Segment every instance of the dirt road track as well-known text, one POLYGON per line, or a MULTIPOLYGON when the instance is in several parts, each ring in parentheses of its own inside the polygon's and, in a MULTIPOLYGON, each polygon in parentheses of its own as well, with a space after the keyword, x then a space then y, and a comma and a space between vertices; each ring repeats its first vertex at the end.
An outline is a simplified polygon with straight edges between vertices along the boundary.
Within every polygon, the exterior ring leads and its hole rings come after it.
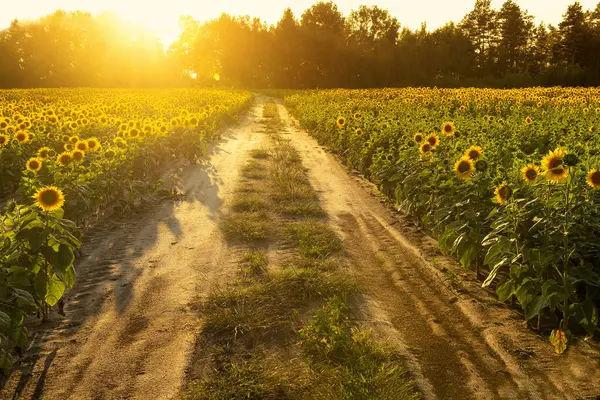
POLYGON ((248 151, 258 146, 261 138, 259 121, 262 115, 262 97, 257 102, 240 124, 226 132, 222 141, 215 147, 206 164, 187 167, 179 174, 185 195, 181 204, 162 203, 149 212, 118 225, 103 227, 92 234, 83 249, 85 256, 77 266, 78 282, 71 292, 65 310, 68 317, 45 329, 49 333, 38 342, 41 356, 25 374, 14 373, 9 384, 0 394, 0 398, 13 398, 17 392, 21 399, 37 398, 42 394, 44 399, 165 399, 177 395, 183 380, 188 359, 201 323, 189 306, 196 297, 205 295, 216 282, 226 281, 237 267, 226 268, 230 258, 217 226, 223 200, 233 190, 239 168, 248 156, 248 151))
POLYGON ((521 316, 509 309, 483 290, 475 279, 462 285, 468 294, 461 295, 452 290, 440 268, 458 271, 454 263, 440 255, 434 242, 380 202, 370 184, 349 174, 334 157, 323 150, 297 123, 283 106, 279 105, 281 117, 287 122, 289 135, 308 169, 311 183, 320 194, 322 204, 345 239, 346 247, 355 261, 355 273, 369 300, 366 305, 358 306, 365 322, 402 349, 407 358, 425 398, 454 399, 479 398, 559 399, 594 398, 600 395, 600 353, 587 344, 576 345, 565 355, 557 357, 549 344, 524 327, 521 316))

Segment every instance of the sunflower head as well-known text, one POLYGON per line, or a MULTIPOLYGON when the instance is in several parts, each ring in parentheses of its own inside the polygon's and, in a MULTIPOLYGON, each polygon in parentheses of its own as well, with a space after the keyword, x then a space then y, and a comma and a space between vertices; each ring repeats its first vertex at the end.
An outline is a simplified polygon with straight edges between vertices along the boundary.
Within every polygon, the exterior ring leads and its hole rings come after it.
POLYGON ((565 155, 564 151, 560 149, 555 149, 557 150, 552 151, 542 159, 542 167, 544 171, 545 176, 550 182, 554 183, 558 183, 565 179, 568 174, 568 170, 563 163, 563 159, 565 155))
POLYGON ((357 128, 355 132, 356 135, 360 137, 361 136, 362 136, 364 132, 363 131, 361 128, 357 128))
POLYGON ((30 140, 30 136, 28 132, 23 130, 16 132, 14 137, 20 145, 28 142, 30 140))
POLYGON ((87 141, 83 140, 79 140, 75 145, 75 149, 85 152, 88 151, 88 146, 87 141))
POLYGON ((7 145, 9 141, 9 137, 8 136, 4 134, 0 134, 0 148, 1 148, 7 145))
POLYGON ((480 159, 475 162, 475 167, 477 171, 482 172, 486 171, 488 168, 488 164, 485 160, 481 159, 480 159))
POLYGON ((532 124, 533 121, 531 117, 529 116, 527 116, 525 120, 525 123, 528 125, 532 124))
POLYGON ((481 147, 477 146, 472 146, 465 152, 465 156, 469 158, 474 161, 482 157, 483 155, 483 151, 481 147))
POLYGON ((29 171, 36 173, 42 168, 42 160, 38 158, 31 158, 27 161, 26 165, 26 169, 29 171))
POLYGON ((595 189, 599 189, 600 187, 600 171, 599 171, 595 169, 591 169, 588 173, 586 177, 587 184, 592 188, 595 189))
POLYGON ((455 133, 455 127, 453 122, 444 122, 442 126, 442 133, 446 135, 447 136, 453 136, 455 133))
POLYGON ((422 155, 429 155, 432 150, 433 150, 433 146, 432 146, 427 142, 425 142, 421 144, 419 150, 422 155))
POLYGON ((502 183, 502 184, 495 188, 495 198, 498 204, 502 204, 508 200, 511 196, 512 192, 511 188, 504 183, 502 183))
POLYGON ((47 212, 55 210, 63 206, 64 204, 64 197, 62 191, 58 188, 54 186, 48 186, 38 190, 33 197, 35 201, 35 205, 47 212))
POLYGON ((51 153, 52 149, 48 147, 43 147, 39 149, 37 153, 37 157, 41 159, 47 159, 50 155, 50 151, 51 153))
POLYGON ((424 140, 428 143, 434 148, 438 146, 440 142, 438 135, 436 133, 432 133, 424 140))
POLYGON ((458 177, 462 179, 467 180, 473 176, 475 168, 473 161, 469 158, 464 156, 455 163, 454 167, 454 171, 458 177))
POLYGON ((524 180, 528 183, 532 183, 535 182, 540 172, 538 167, 534 165, 527 165, 521 169, 522 176, 524 180))
POLYGON ((87 147, 89 151, 95 151, 99 150, 101 146, 99 141, 95 138, 91 138, 87 140, 87 147))
POLYGON ((79 142, 80 140, 78 136, 72 136, 69 138, 69 142, 73 144, 75 144, 79 142))
POLYGON ((413 138, 416 143, 421 143, 424 139, 424 137, 422 133, 416 133, 413 138))
POLYGON ((346 122, 344 117, 338 117, 336 123, 339 128, 341 128, 345 126, 345 122, 346 122))
POLYGON ((85 152, 82 151, 78 149, 76 149, 72 154, 73 160, 77 163, 81 163, 83 160, 85 156, 85 152))
POLYGON ((72 161, 73 157, 71 153, 69 152, 64 152, 60 154, 57 159, 57 164, 60 166, 66 166, 72 161))

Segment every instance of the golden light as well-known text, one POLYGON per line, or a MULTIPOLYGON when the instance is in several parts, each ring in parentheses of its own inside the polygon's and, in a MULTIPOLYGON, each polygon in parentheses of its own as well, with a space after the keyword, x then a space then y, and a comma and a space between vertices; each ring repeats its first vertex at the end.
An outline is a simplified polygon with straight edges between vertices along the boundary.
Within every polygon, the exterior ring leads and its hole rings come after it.
POLYGON ((213 79, 218 82, 221 79, 220 74, 216 73, 213 74, 213 79))

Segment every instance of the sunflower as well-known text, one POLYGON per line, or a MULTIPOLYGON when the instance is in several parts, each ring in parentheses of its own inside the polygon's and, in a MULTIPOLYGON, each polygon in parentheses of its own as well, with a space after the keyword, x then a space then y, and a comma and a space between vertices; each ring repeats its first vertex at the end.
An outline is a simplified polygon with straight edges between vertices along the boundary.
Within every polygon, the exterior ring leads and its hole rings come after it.
POLYGON ((137 128, 132 128, 129 132, 129 137, 133 138, 137 138, 138 137, 140 132, 139 131, 137 128))
POLYGON ((473 161, 469 158, 464 156, 455 163, 454 167, 454 171, 458 176, 460 178, 466 180, 473 176, 475 167, 473 161))
POLYGON ((565 155, 564 151, 557 148, 556 150, 552 151, 542 159, 542 166, 546 177, 550 182, 554 183, 558 183, 562 181, 566 177, 568 173, 568 169, 563 165, 563 159, 565 155))
POLYGON ((69 142, 73 144, 77 144, 80 140, 79 137, 74 135, 69 138, 69 142))
POLYGON ((425 139, 427 143, 428 143, 434 148, 438 146, 440 142, 438 135, 436 133, 432 133, 425 139))
POLYGON ((422 133, 416 133, 413 138, 416 143, 421 143, 424 139, 424 137, 422 133))
POLYGON ((64 205, 64 197, 62 191, 58 188, 54 186, 49 186, 39 189, 33 197, 36 205, 44 211, 49 212, 58 209, 64 205))
POLYGON ((361 118, 361 114, 359 112, 355 112, 353 116, 355 120, 356 118, 357 120, 361 118))
POLYGON ((29 171, 36 173, 42 168, 42 160, 34 157, 29 159, 26 164, 26 169, 29 171))
POLYGON ((433 150, 433 146, 426 142, 422 143, 419 149, 419 150, 422 155, 429 155, 429 153, 433 150))
POLYGON ((474 161, 482 157, 483 155, 483 151, 481 147, 477 146, 472 146, 465 152, 465 156, 469 158, 474 161))
POLYGON ((535 182, 539 173, 540 172, 538 167, 534 165, 527 165, 521 169, 522 176, 525 181, 529 183, 531 183, 535 182))
POLYGON ((8 142, 9 141, 9 137, 7 135, 1 134, 0 135, 0 148, 4 147, 8 142))
POLYGON ((531 117, 529 115, 527 118, 526 116, 525 123, 528 125, 530 125, 533 121, 531 117))
POLYGON ((60 154, 57 159, 57 163, 61 166, 65 166, 69 164, 72 160, 73 158, 72 153, 68 152, 64 152, 60 154))
POLYGON ((80 150, 84 152, 88 151, 88 148, 87 141, 83 140, 79 140, 75 145, 75 149, 80 150))
POLYGON ((50 157, 53 157, 55 154, 54 150, 48 147, 43 147, 39 149, 37 153, 37 157, 41 159, 46 159, 50 157))
POLYGON ((503 183, 495 189, 495 198, 498 204, 502 204, 507 201, 510 197, 512 193, 512 190, 504 183, 503 183))
POLYGON ((95 138, 91 138, 87 140, 87 147, 89 151, 96 151, 100 149, 101 147, 100 142, 95 138))
POLYGON ((81 163, 83 160, 85 156, 85 152, 77 149, 78 150, 73 151, 72 155, 73 159, 76 163, 81 163))
POLYGON ((444 122, 442 126, 442 133, 446 135, 447 136, 453 136, 455 133, 455 127, 453 122, 444 122))
POLYGON ((24 131, 20 131, 16 133, 14 137, 19 142, 17 143, 22 144, 26 143, 30 140, 30 136, 28 132, 24 131))
POLYGON ((588 173, 586 177, 587 184, 594 189, 596 189, 600 188, 600 171, 599 171, 595 169, 591 169, 588 173))
POLYGON ((362 136, 364 132, 363 131, 362 129, 358 128, 357 128, 355 132, 356 135, 360 137, 361 136, 362 136))
POLYGON ((116 154, 114 149, 108 149, 104 154, 106 158, 111 158, 115 156, 115 154, 116 154))
POLYGON ((336 122, 337 126, 340 128, 344 127, 345 125, 345 118, 343 117, 338 117, 337 121, 336 122))

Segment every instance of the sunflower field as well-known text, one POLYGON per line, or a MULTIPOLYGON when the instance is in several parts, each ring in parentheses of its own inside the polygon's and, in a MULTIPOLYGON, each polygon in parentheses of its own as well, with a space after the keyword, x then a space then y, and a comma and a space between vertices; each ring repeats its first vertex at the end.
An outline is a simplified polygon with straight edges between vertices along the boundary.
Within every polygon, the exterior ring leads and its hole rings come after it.
POLYGON ((0 367, 6 371, 12 367, 14 352, 28 348, 29 336, 22 322, 33 312, 48 319, 50 307, 59 305, 64 292, 75 283, 75 254, 81 245, 81 232, 105 209, 117 215, 141 208, 171 192, 161 184, 160 179, 166 168, 185 161, 195 162, 206 153, 208 142, 218 138, 221 127, 236 120, 239 113, 250 105, 252 98, 250 92, 189 89, 154 90, 103 89, 36 89, 0 91, 0 241, 0 367))
POLYGON ((558 353, 562 353, 575 334, 594 335, 598 330, 598 307, 600 303, 600 146, 597 140, 600 127, 600 89, 537 88, 520 90, 408 88, 404 89, 307 91, 286 93, 285 101, 299 121, 324 145, 337 154, 350 168, 358 170, 381 187, 382 192, 394 200, 401 210, 414 217, 436 237, 443 252, 454 255, 464 267, 483 273, 483 285, 494 288, 500 300, 518 302, 526 319, 548 334, 558 353))

